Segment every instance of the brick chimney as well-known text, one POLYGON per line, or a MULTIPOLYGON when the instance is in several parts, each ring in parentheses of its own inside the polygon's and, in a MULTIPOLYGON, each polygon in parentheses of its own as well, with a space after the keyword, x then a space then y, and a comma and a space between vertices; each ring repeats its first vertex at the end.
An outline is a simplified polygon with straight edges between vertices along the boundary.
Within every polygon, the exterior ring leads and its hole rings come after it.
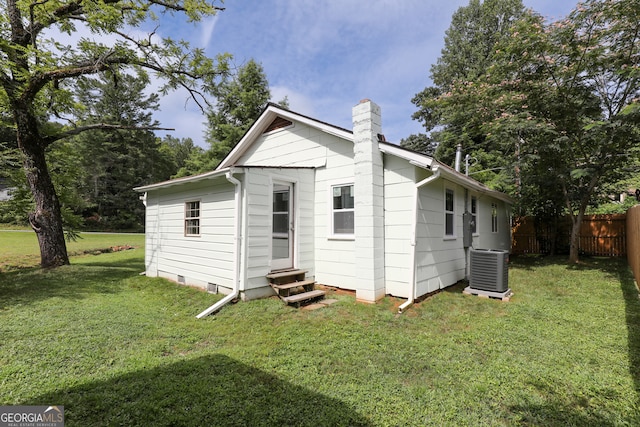
POLYGON ((381 298, 385 295, 384 244, 384 190, 382 154, 379 149, 378 139, 381 134, 381 111, 379 106, 368 99, 364 99, 352 109, 354 148, 354 169, 355 215, 356 283, 356 299, 367 302, 374 302, 381 298))

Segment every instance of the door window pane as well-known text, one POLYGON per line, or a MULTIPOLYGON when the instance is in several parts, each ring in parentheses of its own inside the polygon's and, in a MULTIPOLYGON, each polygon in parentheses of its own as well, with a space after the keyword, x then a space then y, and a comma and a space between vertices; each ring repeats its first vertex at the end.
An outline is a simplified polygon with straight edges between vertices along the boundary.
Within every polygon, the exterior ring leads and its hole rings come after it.
POLYGON ((332 198, 333 202, 332 207, 332 230, 333 234, 354 234, 354 196, 353 192, 354 186, 351 184, 347 185, 332 186, 332 198))

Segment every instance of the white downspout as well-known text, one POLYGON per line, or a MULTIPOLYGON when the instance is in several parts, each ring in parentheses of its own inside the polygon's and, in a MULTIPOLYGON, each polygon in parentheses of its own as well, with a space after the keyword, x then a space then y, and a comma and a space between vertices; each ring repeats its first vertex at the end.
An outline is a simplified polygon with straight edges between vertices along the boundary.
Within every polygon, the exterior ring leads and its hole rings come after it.
POLYGON ((242 191, 241 182, 233 176, 234 171, 232 169, 227 172, 225 176, 228 181, 235 185, 234 197, 235 197, 234 239, 235 243, 234 248, 234 279, 232 292, 196 316, 199 319, 217 311, 225 305, 238 297, 239 292, 241 245, 241 229, 242 223, 241 218, 242 196, 242 191))
POLYGON ((434 166, 433 173, 431 176, 415 184, 414 201, 412 209, 412 233, 411 240, 410 269, 411 273, 410 288, 410 293, 406 302, 399 306, 398 313, 401 314, 414 303, 416 292, 416 274, 417 262, 416 257, 417 235, 418 210, 419 196, 419 189, 424 186, 434 181, 440 177, 440 171, 438 166, 434 166))

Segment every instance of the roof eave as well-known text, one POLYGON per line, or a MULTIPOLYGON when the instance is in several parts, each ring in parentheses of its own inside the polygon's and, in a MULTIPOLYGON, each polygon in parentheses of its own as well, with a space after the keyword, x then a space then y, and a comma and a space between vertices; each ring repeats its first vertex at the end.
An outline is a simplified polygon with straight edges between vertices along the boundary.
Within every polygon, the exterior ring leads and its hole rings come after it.
POLYGON ((275 118, 279 116, 288 120, 301 123, 346 140, 353 141, 353 135, 351 131, 328 124, 298 113, 293 112, 270 103, 258 119, 245 134, 232 150, 221 162, 216 170, 227 168, 233 166, 255 140, 259 137, 275 118))
POLYGON ((466 188, 488 195, 512 205, 515 201, 507 194, 491 189, 478 181, 452 169, 449 167, 438 162, 434 161, 435 165, 432 166, 433 169, 440 169, 441 175, 444 178, 461 185, 466 188))
POLYGON ((168 188, 173 186, 197 182, 222 176, 232 168, 226 168, 197 175, 173 179, 165 181, 144 186, 137 187, 132 190, 139 192, 144 192, 161 189, 168 188))

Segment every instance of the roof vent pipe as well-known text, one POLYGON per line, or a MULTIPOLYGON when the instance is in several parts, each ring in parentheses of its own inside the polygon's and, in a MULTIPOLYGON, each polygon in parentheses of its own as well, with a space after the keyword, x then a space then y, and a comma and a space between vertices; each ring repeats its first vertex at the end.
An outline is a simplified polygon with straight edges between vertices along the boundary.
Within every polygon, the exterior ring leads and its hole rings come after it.
POLYGON ((456 155, 455 160, 455 170, 458 172, 460 172, 462 156, 462 144, 458 144, 457 147, 456 155))

